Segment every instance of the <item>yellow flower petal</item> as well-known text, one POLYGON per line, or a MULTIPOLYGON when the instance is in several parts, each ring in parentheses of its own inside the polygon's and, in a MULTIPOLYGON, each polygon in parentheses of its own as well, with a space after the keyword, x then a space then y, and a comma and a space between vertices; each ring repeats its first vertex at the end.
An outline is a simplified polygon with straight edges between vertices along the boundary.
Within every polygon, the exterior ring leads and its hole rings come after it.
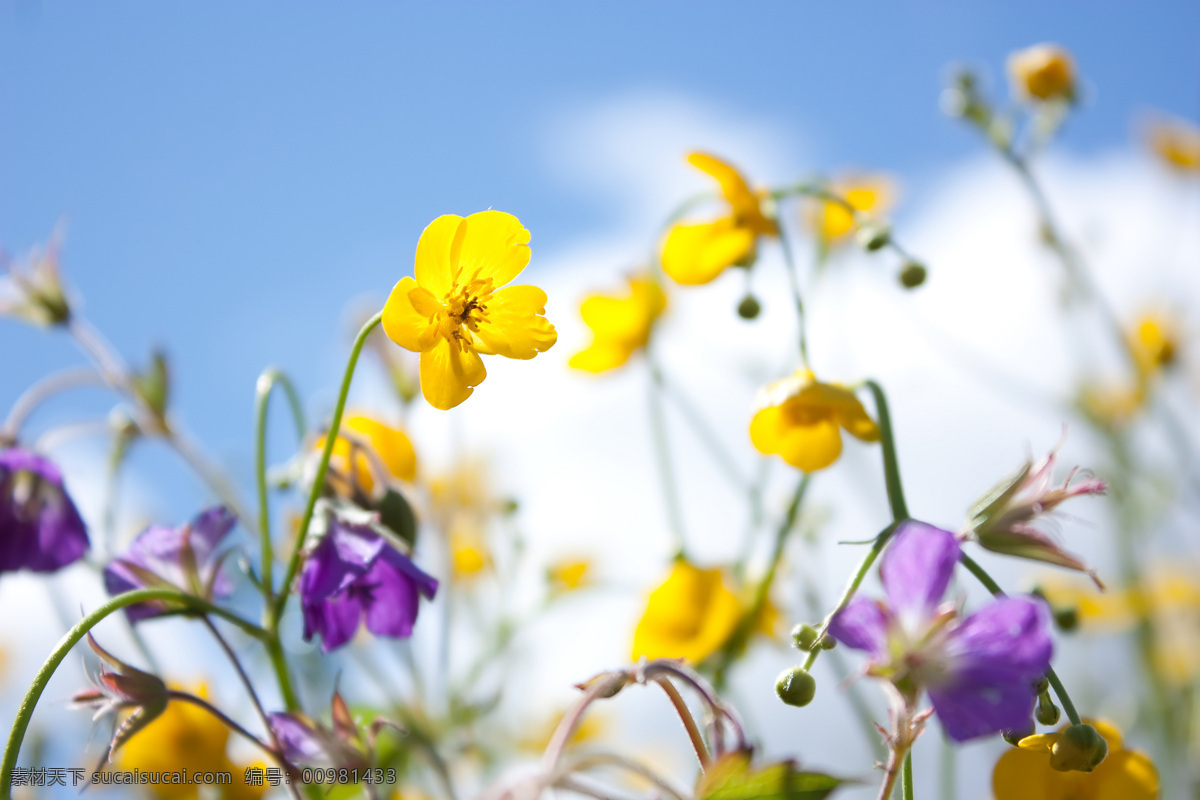
POLYGON ((842 444, 838 425, 831 419, 822 419, 806 425, 798 425, 789 428, 779 442, 778 454, 789 464, 807 472, 823 469, 834 463, 841 454, 842 444))
POLYGON ((453 290, 458 266, 452 255, 452 247, 458 230, 463 220, 461 216, 450 214, 438 217, 425 228, 418 242, 415 259, 414 273, 417 284, 429 291, 438 299, 442 299, 453 290))
POLYGON ((486 376, 486 370, 480 357, 475 351, 445 338, 439 338, 431 348, 421 353, 419 368, 421 389, 426 400, 435 408, 447 410, 459 405, 471 395, 474 387, 480 384, 486 376))
POLYGON ((662 245, 662 265, 664 272, 677 282, 686 285, 699 285, 711 282, 726 268, 744 259, 755 251, 755 235, 750 229, 736 226, 732 218, 723 218, 709 223, 674 225, 668 233, 662 245))
POLYGON ((593 373, 599 373, 620 367, 626 363, 634 352, 633 348, 608 342, 597 341, 588 347, 572 356, 567 364, 573 368, 593 373))
POLYGON ((516 359, 530 359, 553 346, 557 340, 557 332, 544 316, 547 297, 544 291, 537 287, 529 285, 518 285, 500 289, 492 293, 486 300, 487 311, 484 321, 479 324, 474 333, 486 348, 484 352, 497 354, 516 359))
POLYGON ((995 800, 1065 800, 1076 797, 1083 800, 1086 796, 1071 794, 1080 782, 1081 773, 1060 773, 1049 768, 1049 754, 1014 748, 1005 751, 996 764, 993 774, 992 788, 995 800))
POLYGON ((698 663, 718 649, 733 632, 740 618, 741 610, 737 597, 727 586, 720 569, 700 569, 682 561, 676 561, 667 580, 650 594, 645 613, 635 629, 632 655, 634 659, 667 657, 682 658, 698 663))
POLYGON ((1075 67, 1070 55, 1065 49, 1053 44, 1039 44, 1014 53, 1008 58, 1008 69, 1016 93, 1026 99, 1038 101, 1072 100, 1075 88, 1075 67))
POLYGON ((489 210, 472 214, 464 219, 457 232, 451 250, 451 258, 456 268, 456 284, 462 286, 474 281, 490 282, 493 288, 503 286, 515 278, 528 264, 531 254, 529 246, 530 234, 515 216, 504 212, 489 210))
POLYGON ((583 321, 592 329, 594 340, 590 346, 571 358, 569 365, 575 368, 596 373, 619 367, 625 363, 637 349, 645 346, 649 340, 652 326, 666 308, 666 296, 656 281, 644 278, 631 278, 629 284, 630 290, 628 296, 593 295, 583 301, 580 311, 583 321))
POLYGON ((437 327, 435 321, 428 315, 418 311, 412 301, 413 295, 429 294, 418 288, 417 281, 410 277, 405 277, 395 285, 383 309, 382 324, 386 335, 399 346, 417 352, 429 349, 437 337, 437 327))
POLYGON ((1200 127, 1184 120, 1168 119, 1162 119, 1152 122, 1148 129, 1147 138, 1150 148, 1170 166, 1183 172, 1200 172, 1200 127))
POLYGON ((1159 779, 1158 772, 1152 761, 1140 752, 1120 751, 1109 755, 1089 777, 1095 785, 1092 796, 1094 800, 1156 800, 1159 795, 1159 779))
POLYGON ((709 154, 701 152, 692 152, 687 157, 688 162, 697 168, 713 177, 719 183, 723 197, 737 210, 748 205, 757 206, 757 198, 737 169, 727 162, 709 154))
POLYGON ((354 415, 345 420, 344 426, 351 430, 362 434, 368 438, 372 446, 390 473, 398 479, 409 482, 413 481, 416 475, 417 464, 415 451, 410 439, 402 430, 392 428, 364 415, 354 415))

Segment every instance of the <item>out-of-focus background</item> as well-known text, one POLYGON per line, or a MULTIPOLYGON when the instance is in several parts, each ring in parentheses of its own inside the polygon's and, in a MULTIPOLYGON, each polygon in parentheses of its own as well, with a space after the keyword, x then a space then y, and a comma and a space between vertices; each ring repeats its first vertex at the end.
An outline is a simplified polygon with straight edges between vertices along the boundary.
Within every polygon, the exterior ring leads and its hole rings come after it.
MULTIPOLYGON (((435 215, 495 208, 516 214, 533 234, 528 281, 546 289, 560 344, 530 363, 496 363, 470 402, 448 414, 419 406, 408 423, 421 458, 438 465, 463 446, 490 456, 503 491, 520 497, 520 527, 545 558, 581 552, 595 558, 605 586, 559 610, 530 641, 532 665, 509 693, 561 706, 575 681, 624 662, 646 590, 661 578, 671 546, 652 464, 643 374, 635 368, 601 381, 567 371, 566 358, 587 343, 577 302, 651 258, 666 214, 706 182, 683 161, 693 148, 722 154, 761 184, 863 171, 888 173, 898 190, 892 218, 899 237, 930 266, 929 285, 912 294, 896 286, 894 257, 840 253, 811 288, 813 365, 831 380, 877 376, 890 390, 910 504, 917 516, 954 528, 970 502, 1029 453, 1046 452, 1062 435, 1062 400, 1078 378, 1070 338, 1099 336, 1062 316, 1054 272, 1019 184, 971 130, 944 115, 939 100, 952 65, 976 66, 994 97, 1008 97, 1003 61, 1014 49, 1055 41, 1073 53, 1082 79, 1080 107, 1038 166, 1049 194, 1124 319, 1151 307, 1194 308, 1200 292, 1200 194, 1147 154, 1140 128, 1154 112, 1200 119, 1200 5, 1193 3, 861 3, 850 6, 786 3, 363 4, 58 4, 16 0, 0 5, 0 246, 15 256, 62 230, 62 269, 91 320, 137 365, 159 344, 171 356, 176 415, 247 488, 251 485, 254 380, 266 365, 281 365, 295 380, 314 419, 330 411, 357 314, 378 305, 410 269, 419 232, 435 215)), ((757 461, 745 433, 755 387, 786 372, 792 320, 777 252, 766 251, 755 284, 766 311, 754 324, 735 318, 741 276, 674 293, 661 344, 667 371, 693 395, 748 475, 757 461)), ((868 749, 826 674, 817 704, 797 711, 775 701, 771 680, 796 654, 760 646, 739 669, 733 694, 772 755, 798 755, 806 765, 870 779, 868 749)), ((833 542, 869 538, 887 521, 877 451, 850 444, 842 462, 813 486, 821 539, 789 573, 781 594, 797 600, 806 577, 831 601, 859 554, 833 542)), ((60 631, 40 583, 22 574, 0 578, 3 720, 60 631)), ((744 520, 740 499, 681 427, 676 434, 689 535, 710 563, 735 558, 744 520)), ((122 486, 121 537, 150 521, 180 523, 210 498, 170 453, 149 444, 136 449, 122 486)), ((83 361, 66 339, 0 319, 0 410, 45 372, 83 361)), ((1063 662, 1086 702, 1120 718, 1120 675, 1131 674, 1118 651, 1074 639, 1063 645, 1063 662)), ((611 730, 689 769, 673 723, 648 702, 611 730)), ((101 511, 100 484, 84 482, 107 458, 104 441, 79 440, 57 454, 90 519, 101 511)), ((1108 568, 1103 505, 1090 500, 1061 522, 1069 548, 1108 568)), ((962 798, 988 797, 987 776, 1000 744, 968 746, 958 777, 962 798)), ((37 427, 108 413, 109 397, 83 391, 40 412, 37 427)), ((355 383, 354 405, 395 415, 381 375, 368 367, 355 383)), ((67 611, 96 601, 69 572, 50 584, 67 611)), ((777 465, 766 503, 778 515, 794 479, 777 465)), ((278 413, 270 430, 276 459, 290 452, 288 420, 278 413)), ((1087 464, 1093 442, 1077 435, 1063 449, 1064 462, 1087 464)), ((940 747, 932 734, 917 751, 918 770, 935 771, 940 747)), ((997 559, 997 574, 1016 586, 1037 570, 997 559)), ((1164 537, 1179 553, 1194 552, 1195 530, 1169 529, 1164 537)), ((1193 424, 1196 381, 1170 398, 1193 424)), ((1147 452, 1170 452, 1164 437, 1147 437, 1147 452)), ((52 683, 61 701, 79 675, 52 683)), ((188 662, 173 665, 185 676, 208 668, 188 662)))

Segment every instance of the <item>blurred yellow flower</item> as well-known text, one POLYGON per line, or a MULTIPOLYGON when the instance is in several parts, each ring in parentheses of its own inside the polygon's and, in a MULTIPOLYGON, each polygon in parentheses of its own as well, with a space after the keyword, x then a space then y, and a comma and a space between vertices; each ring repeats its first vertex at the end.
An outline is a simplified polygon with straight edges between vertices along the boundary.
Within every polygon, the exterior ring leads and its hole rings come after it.
POLYGON ((488 461, 477 457, 459 460, 448 470, 433 477, 429 482, 429 517, 432 524, 446 536, 451 558, 451 567, 456 578, 468 579, 478 575, 492 563, 487 541, 489 530, 494 519, 504 507, 504 502, 492 492, 488 461))
MULTIPOLYGON (((359 414, 346 417, 342 423, 342 430, 354 434, 356 439, 368 442, 381 463, 394 478, 408 482, 416 478, 417 464, 415 450, 407 435, 401 430, 390 427, 367 416, 359 414)), ((343 476, 350 476, 349 463, 353 450, 358 449, 354 470, 354 479, 364 492, 370 493, 375 485, 371 467, 371 459, 359 448, 355 448, 347 437, 339 435, 332 452, 330 465, 343 476)), ((315 448, 319 453, 324 447, 327 440, 322 435, 316 443, 315 448)))
POLYGON ((815 471, 829 466, 836 461, 842 450, 840 428, 863 441, 873 442, 879 439, 879 430, 852 391, 839 385, 818 382, 812 372, 801 370, 793 376, 768 385, 759 392, 758 409, 750 422, 750 438, 756 449, 764 455, 779 455, 788 463, 804 471, 815 471))
POLYGON ((1144 376, 1151 376, 1172 365, 1175 361, 1178 353, 1180 336, 1178 321, 1166 314, 1149 312, 1142 315, 1135 323, 1129 335, 1130 349, 1140 373, 1144 376))
POLYGON ((1074 99, 1076 86, 1075 67, 1070 54, 1063 48, 1055 44, 1043 43, 1012 53, 1008 60, 1008 70, 1015 94, 1027 100, 1040 101, 1070 101, 1074 99))
POLYGON ((592 564, 588 559, 568 558, 553 562, 547 569, 547 577, 552 589, 559 592, 573 591, 584 587, 591 582, 592 564))
POLYGON ((731 265, 752 261, 756 253, 757 239, 761 236, 778 236, 779 230, 776 221, 765 214, 762 208, 763 193, 752 191, 743 177, 733 166, 709 154, 695 152, 688 155, 688 162, 718 181, 722 195, 728 206, 728 213, 712 221, 674 225, 663 240, 661 257, 663 270, 678 283, 688 285, 705 284, 712 281, 731 265))
POLYGON ((652 327, 666 307, 666 296, 656 281, 646 276, 629 278, 629 296, 591 295, 581 304, 581 317, 593 332, 593 342, 587 348, 572 356, 568 364, 574 368, 595 373, 614 369, 626 363, 633 354, 648 343, 652 327))
POLYGON ((1055 610, 1076 610, 1081 628, 1115 632, 1129 630, 1141 619, 1148 620, 1155 630, 1154 663, 1160 675, 1173 685, 1184 686, 1200 676, 1200 573, 1193 564, 1163 563, 1149 568, 1140 584, 1100 593, 1089 583, 1070 580, 1058 575, 1047 575, 1038 585, 1055 610))
MULTIPOLYGON (((846 177, 829 187, 831 192, 845 200, 856 212, 867 213, 877 216, 886 213, 893 204, 896 193, 895 183, 885 175, 876 174, 846 177)), ((807 206, 807 224, 823 241, 836 242, 852 232, 856 226, 855 214, 838 202, 816 201, 807 206)))
POLYGON ((1147 127, 1146 136, 1150 149, 1170 166, 1186 173, 1200 174, 1200 127, 1190 122, 1178 119, 1161 118, 1151 122, 1147 127))
POLYGON ((454 577, 460 579, 469 579, 474 577, 485 570, 490 562, 490 557, 484 543, 475 536, 452 533, 450 541, 451 559, 451 566, 454 577))
POLYGON ((650 593, 645 613, 635 629, 632 652, 633 659, 666 657, 687 659, 698 664, 723 645, 734 631, 741 617, 742 608, 737 595, 732 591, 721 569, 700 569, 683 560, 676 560, 666 580, 650 593))
MULTIPOLYGON (((532 753, 543 753, 549 745, 552 738, 564 714, 560 712, 548 716, 542 720, 527 727, 526 732, 520 739, 518 743, 521 748, 532 753)), ((568 745, 578 745, 595 741, 605 735, 609 728, 607 720, 600 715, 593 706, 577 727, 568 741, 568 745)))
POLYGON ((1143 752, 1124 750, 1120 733, 1111 723, 1087 719, 1108 743, 1108 756, 1091 772, 1059 772, 1050 767, 1050 749, 1060 733, 1031 736, 1021 741, 1020 747, 1007 750, 999 759, 994 769, 992 786, 995 800, 1153 800, 1158 797, 1159 785, 1158 771, 1151 760, 1143 752))
POLYGON ((546 296, 542 289, 529 285, 505 286, 523 270, 530 260, 529 233, 514 215, 491 210, 467 216, 442 215, 424 229, 417 246, 413 278, 405 277, 395 285, 383 310, 382 325, 389 338, 400 346, 421 354, 419 368, 421 389, 428 403, 444 411, 461 404, 487 376, 480 354, 530 359, 550 348, 557 340, 557 332, 544 316, 546 296))
MULTIPOLYGON (((230 730, 210 713, 189 703, 172 700, 164 712, 131 738, 117 754, 116 767, 125 771, 139 769, 144 772, 172 772, 187 769, 190 774, 201 772, 233 772, 231 785, 221 787, 163 783, 144 786, 152 796, 161 800, 197 800, 201 797, 220 797, 229 800, 248 800, 262 796, 264 788, 245 785, 242 779, 244 768, 234 765, 226 754, 230 730)), ((188 689, 192 693, 207 700, 207 688, 202 685, 188 689)))
POLYGON ((1081 389, 1078 401, 1081 409, 1090 419, 1106 428, 1119 429, 1131 421, 1144 406, 1146 398, 1145 387, 1139 382, 1117 383, 1092 381, 1084 384, 1081 389))

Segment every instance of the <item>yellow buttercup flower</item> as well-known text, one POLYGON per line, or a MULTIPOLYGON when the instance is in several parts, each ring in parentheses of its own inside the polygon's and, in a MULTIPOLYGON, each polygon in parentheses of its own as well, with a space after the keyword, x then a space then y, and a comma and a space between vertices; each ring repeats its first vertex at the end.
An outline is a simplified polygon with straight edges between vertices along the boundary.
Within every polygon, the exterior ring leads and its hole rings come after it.
MULTIPOLYGON (((844 178, 831 186, 830 191, 843 199, 857 212, 879 215, 887 212, 894 202, 896 191, 894 181, 883 175, 863 175, 844 178)), ((825 201, 818 201, 807 206, 807 223, 822 240, 833 242, 843 239, 856 228, 855 214, 840 203, 825 201)))
POLYGON ((451 566, 454 577, 460 579, 470 579, 482 573, 490 563, 490 556, 484 543, 474 536, 457 533, 452 533, 450 538, 451 566))
POLYGON ((666 308, 666 296, 656 281, 645 276, 629 278, 629 296, 594 295, 584 299, 580 309, 583 320, 593 332, 593 343, 570 358, 569 365, 574 368, 595 373, 614 369, 626 363, 633 354, 648 343, 653 325, 666 308))
POLYGON ((665 581, 650 593, 645 613, 635 629, 632 652, 633 659, 666 657, 687 659, 695 663, 702 661, 722 646, 734 631, 741 617, 742 609, 738 597, 727 583, 723 571, 719 569, 700 569, 683 560, 677 560, 665 581))
MULTIPOLYGON (((413 481, 416 477, 417 465, 415 450, 408 436, 401 430, 393 428, 365 415, 351 415, 343 419, 341 429, 355 435, 356 439, 367 443, 378 457, 379 461, 392 477, 407 482, 413 481)), ((371 459, 344 436, 339 436, 331 455, 331 466, 343 476, 349 476, 352 451, 359 450, 355 459, 354 479, 364 492, 371 493, 376 481, 372 474, 371 459)), ((319 437, 314 449, 320 452, 325 447, 326 437, 319 437)))
POLYGON ((1177 321, 1165 314, 1153 313, 1145 313, 1138 319, 1128 337, 1131 352, 1141 375, 1146 376, 1153 375, 1170 366, 1176 361, 1180 338, 1177 321))
POLYGON ((1069 53, 1057 44, 1042 43, 1011 54, 1008 60, 1008 70, 1016 94, 1028 100, 1039 101, 1074 100, 1076 79, 1074 63, 1069 53))
POLYGON ((1095 727, 1108 744, 1108 756, 1091 772, 1059 772, 1050 767, 1050 750, 1060 733, 1031 736, 1021 741, 1020 747, 1007 750, 998 761, 994 769, 992 786, 995 800, 1154 800, 1158 797, 1159 781, 1157 768, 1144 753, 1124 749, 1120 733, 1112 724, 1101 721, 1085 720, 1095 727))
POLYGON ((756 253, 757 239, 761 236, 777 237, 779 232, 777 222, 765 214, 762 207, 764 193, 753 191, 739 172, 731 165, 709 154, 695 152, 688 155, 689 163, 708 174, 718 181, 722 195, 728 206, 727 213, 714 220, 697 223, 685 223, 674 225, 663 240, 661 257, 663 270, 676 282, 687 285, 698 285, 710 282, 731 265, 752 261, 756 253))
POLYGON ((1171 167, 1185 173, 1200 174, 1200 127, 1184 120, 1163 118, 1153 121, 1147 127, 1146 136, 1150 149, 1171 167))
POLYGON ((553 590, 561 592, 573 591, 585 587, 591 582, 593 568, 590 560, 577 558, 567 558, 552 563, 547 570, 547 578, 553 590))
POLYGON ((529 233, 514 215, 491 210, 467 216, 444 215, 436 219, 423 231, 416 249, 414 278, 405 277, 395 285, 384 308, 381 324, 390 339, 404 348, 420 353, 419 373, 422 392, 429 404, 444 411, 465 401, 487 375, 480 354, 528 360, 549 349, 557 340, 557 332, 544 316, 546 293, 532 285, 505 286, 524 270, 530 258, 529 233))
MULTIPOLYGON (((118 768, 125 771, 139 769, 144 772, 174 772, 187 769, 189 774, 201 772, 229 772, 235 774, 230 786, 204 786, 204 797, 214 796, 232 800, 249 800, 263 796, 263 788, 246 786, 241 779, 244 770, 232 762, 226 754, 230 730, 210 713, 190 703, 171 700, 163 713, 132 737, 118 752, 116 762, 118 768)), ((199 800, 201 793, 200 785, 159 783, 144 786, 152 796, 161 800, 199 800)), ((206 699, 207 691, 203 685, 190 689, 191 693, 206 699)))
POLYGON ((839 385, 818 382, 812 373, 801 370, 791 377, 772 383, 760 390, 758 408, 750 424, 750 438, 756 449, 764 455, 780 455, 788 464, 809 472, 825 468, 835 462, 842 450, 840 429, 844 429, 861 441, 872 442, 879 440, 879 430, 853 392, 839 385))

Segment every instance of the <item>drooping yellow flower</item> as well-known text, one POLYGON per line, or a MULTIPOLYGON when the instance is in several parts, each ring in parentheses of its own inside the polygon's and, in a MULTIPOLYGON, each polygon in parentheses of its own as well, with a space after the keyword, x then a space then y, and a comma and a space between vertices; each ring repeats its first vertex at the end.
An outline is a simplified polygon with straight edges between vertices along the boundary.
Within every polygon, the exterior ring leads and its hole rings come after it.
MULTIPOLYGON (((417 464, 415 450, 408 436, 401 430, 393 428, 367 416, 356 413, 343 419, 341 429, 350 433, 360 444, 367 443, 391 476, 402 481, 411 482, 416 478, 417 464)), ((346 437, 339 435, 332 452, 330 464, 339 474, 349 476, 352 451, 357 450, 354 469, 354 479, 364 492, 370 493, 375 485, 370 457, 346 437)), ((326 437, 319 437, 314 449, 319 452, 325 447, 326 437)))
POLYGON ((568 364, 574 368, 598 374, 625 364, 634 353, 648 343, 653 325, 666 308, 667 299, 657 282, 645 275, 629 278, 629 292, 628 296, 592 295, 584 300, 580 309, 583 320, 592 330, 593 342, 585 349, 572 356, 568 364))
POLYGON ((591 582, 592 563, 588 560, 580 558, 565 558, 552 563, 547 569, 547 577, 552 589, 559 592, 573 591, 584 587, 591 582))
MULTIPOLYGON (((886 176, 877 174, 846 177, 833 184, 829 191, 845 200, 855 211, 875 215, 885 214, 893 204, 896 193, 895 183, 886 176)), ((842 239, 855 230, 856 224, 855 214, 838 202, 818 201, 807 207, 807 223, 821 239, 832 243, 842 239)))
POLYGON ((788 464, 809 472, 825 468, 835 462, 842 452, 841 428, 866 443, 879 440, 879 430, 853 392, 839 385, 818 382, 812 372, 801 370, 791 377, 772 383, 760 390, 757 410, 750 424, 750 438, 756 449, 764 455, 780 455, 788 464))
POLYGON ((756 254, 757 240, 760 236, 777 237, 779 232, 777 222, 765 214, 762 207, 763 193, 753 191, 739 172, 732 165, 708 154, 696 152, 688 154, 689 163, 708 174, 718 181, 722 195, 728 206, 727 213, 714 220, 697 223, 693 222, 674 225, 662 241, 662 269, 676 282, 687 285, 698 285, 710 282, 731 265, 750 262, 756 254))
MULTIPOLYGON (((210 713, 190 703, 171 700, 163 713, 136 734, 117 752, 116 767, 127 772, 138 768, 143 772, 176 772, 187 768, 189 775, 201 772, 233 772, 233 779, 228 786, 205 786, 202 791, 200 785, 162 783, 145 785, 152 796, 161 800, 197 800, 201 797, 220 797, 229 800, 249 800, 262 796, 264 788, 245 785, 242 779, 244 768, 234 765, 226 753, 231 731, 210 713)), ((207 700, 207 690, 203 685, 190 689, 191 693, 207 700)))
POLYGON ((1136 322, 1128 336, 1130 348, 1140 374, 1147 377, 1155 374, 1171 366, 1177 358, 1180 338, 1177 321, 1165 314, 1155 313, 1144 313, 1136 322))
POLYGON ((528 360, 549 349, 557 340, 557 332, 544 316, 546 293, 532 285, 505 286, 524 270, 530 258, 529 233, 514 215, 491 210, 467 216, 444 215, 436 219, 423 231, 416 249, 414 278, 406 277, 397 282, 384 308, 382 322, 386 335, 400 346, 421 354, 419 368, 422 393, 432 406, 445 410, 460 405, 487 376, 480 354, 528 360))
POLYGON ((993 775, 993 792, 995 800, 1154 800, 1158 797, 1159 781, 1157 768, 1144 753, 1124 749, 1120 732, 1113 725, 1102 721, 1088 720, 1108 743, 1108 756, 1091 772, 1059 772, 1050 767, 1050 750, 1060 733, 1032 736, 1021 741, 1020 747, 1007 750, 996 763, 993 775))
POLYGON ((700 569, 683 560, 677 560, 665 581, 650 593, 645 612, 635 630, 631 657, 636 660, 643 656, 650 659, 662 657, 681 658, 698 663, 713 653, 727 641, 741 618, 742 608, 737 595, 728 585, 721 569, 700 569))
POLYGON ((1129 630, 1140 620, 1147 620, 1155 631, 1153 662, 1158 673, 1172 685, 1185 686, 1200 676, 1200 579, 1194 565, 1174 563, 1154 565, 1137 585, 1111 589, 1102 593, 1087 583, 1069 580, 1057 575, 1047 575, 1038 585, 1055 610, 1075 610, 1081 629, 1102 632, 1121 632, 1129 630))
POLYGON ((1069 53, 1059 45, 1043 43, 1015 52, 1008 57, 1008 69, 1015 93, 1019 96, 1031 101, 1070 101, 1074 99, 1076 79, 1074 63, 1069 53))
POLYGON ((1146 137, 1150 149, 1171 167, 1185 173, 1200 174, 1200 127, 1190 122, 1178 119, 1161 118, 1153 121, 1147 126, 1146 137))

